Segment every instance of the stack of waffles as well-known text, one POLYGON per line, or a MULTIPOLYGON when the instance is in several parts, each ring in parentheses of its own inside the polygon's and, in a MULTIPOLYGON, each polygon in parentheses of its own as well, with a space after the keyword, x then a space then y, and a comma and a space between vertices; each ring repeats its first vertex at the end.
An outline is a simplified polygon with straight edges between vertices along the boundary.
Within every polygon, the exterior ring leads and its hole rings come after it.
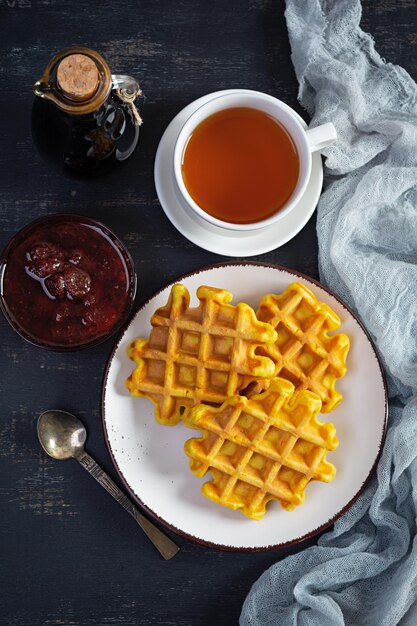
POLYGON ((126 384, 132 395, 149 398, 154 403, 156 420, 163 425, 175 425, 181 420, 186 426, 200 431, 201 437, 188 439, 185 446, 192 472, 200 478, 209 472, 212 479, 203 485, 202 493, 217 503, 240 511, 252 519, 261 519, 270 500, 277 500, 285 510, 291 510, 304 501, 304 490, 310 480, 332 481, 336 468, 326 460, 326 454, 338 446, 334 424, 321 422, 318 413, 329 413, 341 402, 342 396, 335 388, 337 380, 345 374, 349 340, 346 334, 329 334, 341 327, 341 320, 326 304, 319 302, 305 284, 293 283, 281 294, 268 294, 261 300, 257 313, 246 303, 231 304, 233 295, 226 290, 203 286, 196 291, 200 306, 190 308, 190 296, 186 286, 179 284, 173 286, 167 304, 156 311, 151 318, 152 331, 147 339, 138 338, 129 346, 129 355, 136 365, 126 384))

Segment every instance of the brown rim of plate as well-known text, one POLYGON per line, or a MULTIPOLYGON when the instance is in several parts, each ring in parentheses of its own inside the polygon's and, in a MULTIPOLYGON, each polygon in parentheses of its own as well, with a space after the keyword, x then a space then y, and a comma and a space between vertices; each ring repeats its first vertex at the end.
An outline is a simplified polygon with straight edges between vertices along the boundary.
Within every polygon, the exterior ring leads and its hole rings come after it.
POLYGON ((356 501, 363 492, 374 472, 381 455, 387 432, 388 404, 387 386, 385 374, 380 359, 373 341, 369 333, 355 312, 328 288, 315 279, 310 277, 303 273, 283 266, 271 263, 250 261, 232 261, 208 265, 182 275, 171 281, 153 293, 126 322, 120 331, 107 362, 103 375, 101 391, 101 422, 105 443, 112 462, 123 485, 131 498, 154 520, 177 535, 198 545, 228 552, 265 552, 283 549, 300 543, 317 535, 328 528, 344 514, 356 501), (378 364, 384 389, 384 399, 385 411, 383 432, 376 457, 367 477, 360 488, 350 501, 335 515, 325 523, 302 536, 293 540, 263 547, 237 547, 214 543, 187 533, 166 521, 141 501, 127 482, 113 455, 110 445, 105 424, 105 392, 109 370, 116 351, 126 331, 137 314, 143 308, 157 295, 170 286, 185 279, 205 271, 230 266, 254 266, 267 267, 292 274, 297 277, 310 282, 322 289, 337 300, 342 307, 353 317, 363 331, 371 346, 378 364))

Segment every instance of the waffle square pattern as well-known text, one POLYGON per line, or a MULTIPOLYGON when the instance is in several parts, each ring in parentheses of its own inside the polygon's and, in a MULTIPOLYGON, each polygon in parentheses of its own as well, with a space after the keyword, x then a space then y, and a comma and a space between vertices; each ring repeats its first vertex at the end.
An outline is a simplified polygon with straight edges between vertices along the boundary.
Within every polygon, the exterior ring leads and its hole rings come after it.
POLYGON ((252 519, 259 520, 264 516, 266 505, 270 500, 277 500, 288 512, 304 501, 304 489, 311 480, 332 481, 336 473, 336 468, 326 460, 326 453, 339 445, 334 424, 319 422, 317 415, 321 408, 321 401, 317 395, 305 390, 295 391, 293 384, 281 378, 275 378, 269 386, 268 390, 249 399, 238 395, 229 398, 219 407, 213 407, 202 404, 194 407, 188 414, 187 425, 200 430, 202 437, 189 439, 185 444, 185 451, 190 459, 190 469, 196 476, 202 477, 210 470, 213 479, 202 486, 202 494, 217 503, 235 510, 239 510, 252 519))
POLYGON ((148 339, 135 339, 128 349, 128 356, 136 362, 136 367, 125 383, 132 395, 147 397, 154 403, 156 420, 165 425, 176 425, 188 408, 202 402, 220 405, 227 397, 232 396, 254 381, 273 377, 276 366, 266 352, 277 341, 277 334, 271 324, 258 321, 254 310, 246 304, 230 305, 233 295, 224 289, 202 286, 197 289, 198 306, 190 308, 190 296, 186 286, 177 283, 172 288, 167 304, 156 311, 151 318, 152 329, 148 339), (263 355, 258 354, 260 347, 265 351, 263 355))
MULTIPOLYGON (((350 345, 349 337, 345 334, 328 334, 341 326, 341 321, 337 314, 327 305, 319 301, 305 285, 296 282, 289 285, 285 291, 279 295, 271 294, 264 296, 260 302, 257 314, 259 320, 270 323, 277 330, 277 339, 274 345, 268 348, 264 353, 272 358, 276 365, 275 374, 292 382, 297 389, 305 389, 315 392, 322 401, 322 413, 329 413, 342 401, 342 395, 335 387, 338 378, 343 377, 346 372, 346 360, 350 345)), ((262 382, 255 388, 257 392, 268 385, 262 382)))

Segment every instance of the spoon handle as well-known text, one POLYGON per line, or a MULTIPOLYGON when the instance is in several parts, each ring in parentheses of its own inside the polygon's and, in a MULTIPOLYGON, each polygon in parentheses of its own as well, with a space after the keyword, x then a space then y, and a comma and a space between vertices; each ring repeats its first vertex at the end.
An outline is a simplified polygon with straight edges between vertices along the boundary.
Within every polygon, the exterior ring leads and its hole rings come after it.
POLYGON ((165 560, 169 560, 179 551, 179 547, 151 522, 140 513, 133 504, 94 460, 89 454, 84 451, 81 454, 75 457, 78 462, 112 495, 132 516, 158 550, 165 560))

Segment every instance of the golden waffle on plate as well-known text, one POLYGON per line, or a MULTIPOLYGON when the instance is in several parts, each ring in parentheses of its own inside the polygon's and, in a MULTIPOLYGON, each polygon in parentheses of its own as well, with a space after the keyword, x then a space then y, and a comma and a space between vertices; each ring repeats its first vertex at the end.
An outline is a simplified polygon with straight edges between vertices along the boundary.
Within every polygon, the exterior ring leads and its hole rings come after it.
MULTIPOLYGON (((276 364, 275 376, 279 376, 291 381, 298 388, 316 392, 322 401, 322 412, 327 413, 334 409, 342 400, 342 396, 335 388, 336 381, 346 373, 346 359, 350 344, 348 336, 344 334, 328 334, 340 327, 341 321, 337 314, 327 305, 318 301, 307 287, 299 283, 292 283, 281 295, 268 294, 261 300, 257 313, 258 320, 270 323, 278 332, 277 342, 265 352, 276 364)), ((262 382, 254 388, 255 393, 268 386, 262 382)))
POLYGON ((163 425, 176 425, 186 409, 202 401, 220 405, 228 396, 233 395, 256 379, 271 377, 276 369, 273 362, 267 355, 259 356, 254 352, 261 347, 265 349, 276 341, 276 333, 272 326, 258 321, 254 312, 248 305, 241 303, 235 306, 229 304, 233 296, 226 290, 202 286, 196 290, 200 305, 191 309, 189 292, 184 285, 176 284, 172 288, 167 304, 156 311, 151 319, 152 330, 148 339, 136 339, 129 347, 128 354, 137 364, 125 385, 133 395, 146 397, 154 401, 156 419, 163 425))
POLYGON ((304 490, 310 479, 330 482, 334 477, 337 469, 325 459, 328 450, 334 450, 338 444, 334 424, 320 422, 316 417, 321 407, 321 402, 317 395, 308 391, 294 391, 294 386, 287 380, 276 378, 271 383, 268 390, 249 399, 241 396, 235 396, 226 400, 221 407, 212 407, 201 404, 190 411, 188 417, 189 425, 202 431, 202 437, 188 440, 185 445, 185 452, 190 458, 190 470, 200 478, 211 471, 212 480, 203 485, 202 493, 215 502, 233 509, 238 509, 250 518, 258 520, 264 516, 266 504, 271 500, 278 500, 285 510, 291 510, 304 501, 304 490))

